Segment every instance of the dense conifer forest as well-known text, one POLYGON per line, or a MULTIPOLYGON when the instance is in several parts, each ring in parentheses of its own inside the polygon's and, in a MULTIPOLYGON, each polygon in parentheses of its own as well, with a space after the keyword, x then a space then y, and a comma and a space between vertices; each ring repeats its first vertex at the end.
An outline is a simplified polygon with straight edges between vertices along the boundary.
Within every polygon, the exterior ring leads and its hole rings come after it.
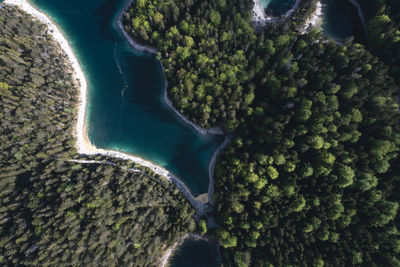
POLYGON ((47 28, 16 8, 7 6, 0 9, 0 201, 0 266, 156 266, 161 256, 177 239, 196 227, 192 216, 194 210, 174 185, 145 168, 126 162, 101 156, 91 157, 78 156, 74 147, 73 128, 76 124, 76 113, 78 90, 73 81, 71 68, 58 44, 47 33, 47 28))
POLYGON ((400 23, 400 2, 396 0, 357 0, 359 4, 360 4, 365 15, 367 32, 373 53, 379 56, 390 68, 389 72, 399 85, 400 83, 400 29, 399 31, 400 23))
MULTIPOLYGON (((214 217, 220 226, 214 233, 221 245, 224 266, 396 266, 400 265, 399 216, 399 149, 400 145, 398 87, 393 79, 398 62, 376 57, 360 44, 347 43, 340 45, 323 37, 315 30, 301 36, 298 30, 315 2, 304 0, 294 17, 263 28, 253 28, 251 10, 254 2, 250 0, 217 1, 137 0, 124 18, 126 30, 140 43, 155 47, 164 66, 169 84, 169 96, 176 107, 193 121, 205 127, 221 126, 236 137, 218 158, 215 173, 215 207, 214 217)), ((398 53, 397 42, 393 42, 391 53, 398 53)), ((393 24, 393 31, 398 31, 397 24, 393 24)), ((385 1, 369 0, 378 4, 385 1)))

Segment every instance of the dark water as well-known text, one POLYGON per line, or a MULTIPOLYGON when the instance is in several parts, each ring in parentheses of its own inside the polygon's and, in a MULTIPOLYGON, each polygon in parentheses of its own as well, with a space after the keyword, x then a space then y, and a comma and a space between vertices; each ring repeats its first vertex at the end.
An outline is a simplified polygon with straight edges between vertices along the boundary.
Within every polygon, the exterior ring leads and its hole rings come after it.
POLYGON ((260 6, 264 8, 266 13, 266 14, 274 16, 274 17, 278 17, 283 15, 294 6, 295 0, 259 0, 260 6))
POLYGON ((203 240, 186 239, 184 242, 171 257, 169 263, 169 267, 217 267, 221 266, 217 263, 217 258, 216 251, 215 247, 208 242, 203 240))
POLYGON ((353 36, 356 42, 364 44, 366 43, 364 32, 362 25, 361 20, 358 14, 357 9, 346 0, 321 0, 322 5, 323 19, 322 26, 322 30, 325 35, 333 39, 338 42, 344 42, 346 38, 353 36))
POLYGON ((34 4, 53 18, 61 27, 77 55, 88 81, 89 89, 87 116, 86 120, 89 128, 88 134, 92 143, 99 148, 114 149, 133 154, 161 165, 181 178, 189 187, 194 195, 207 192, 208 182, 208 164, 213 153, 223 140, 222 136, 201 135, 189 126, 185 125, 162 101, 163 75, 159 63, 153 54, 139 54, 133 50, 119 32, 115 22, 125 3, 125 0, 32 0, 34 4))

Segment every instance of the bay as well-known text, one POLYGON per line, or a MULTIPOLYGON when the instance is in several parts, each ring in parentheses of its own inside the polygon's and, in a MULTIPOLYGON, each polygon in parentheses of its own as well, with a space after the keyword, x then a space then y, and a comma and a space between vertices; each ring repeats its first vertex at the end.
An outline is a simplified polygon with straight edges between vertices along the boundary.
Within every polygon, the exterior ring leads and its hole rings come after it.
POLYGON ((259 0, 260 6, 266 10, 266 14, 271 15, 275 17, 279 17, 285 14, 287 11, 291 9, 295 2, 295 0, 259 0))
POLYGON ((69 41, 80 62, 88 82, 88 104, 86 112, 86 119, 89 139, 97 148, 112 149, 132 154, 153 162, 167 169, 186 183, 194 195, 207 192, 209 182, 208 175, 208 165, 214 151, 223 142, 223 137, 214 135, 201 135, 190 126, 185 124, 162 100, 162 91, 164 87, 164 77, 160 64, 153 54, 136 52, 132 49, 119 31, 116 22, 118 16, 126 4, 126 0, 89 0, 85 1, 75 0, 31 0, 33 4, 52 18, 60 27, 69 41))
POLYGON ((350 3, 346 0, 321 0, 322 6, 322 32, 327 36, 338 42, 343 43, 348 37, 354 36, 355 41, 359 43, 366 44, 366 40, 362 24, 356 8, 350 3))
POLYGON ((216 247, 209 242, 205 240, 188 238, 178 247, 169 260, 169 267, 217 267, 221 265, 217 262, 216 247))

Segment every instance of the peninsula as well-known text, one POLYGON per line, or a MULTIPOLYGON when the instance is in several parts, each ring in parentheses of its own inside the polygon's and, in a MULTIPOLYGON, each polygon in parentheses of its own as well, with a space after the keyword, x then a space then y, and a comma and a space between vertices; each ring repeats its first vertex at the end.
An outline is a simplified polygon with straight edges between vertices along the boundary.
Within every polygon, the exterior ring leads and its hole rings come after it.
POLYGON ((134 262, 137 266, 155 265, 160 259, 160 255, 183 235, 196 229, 196 224, 192 217, 195 212, 176 186, 150 169, 120 157, 111 157, 104 153, 82 154, 81 147, 76 147, 77 118, 80 93, 86 88, 83 74, 67 42, 55 25, 48 18, 24 1, 7 1, 0 5, 0 80, 2 145, 0 194, 2 203, 0 237, 2 245, 0 252, 1 265, 77 265, 94 264, 125 265, 134 262))

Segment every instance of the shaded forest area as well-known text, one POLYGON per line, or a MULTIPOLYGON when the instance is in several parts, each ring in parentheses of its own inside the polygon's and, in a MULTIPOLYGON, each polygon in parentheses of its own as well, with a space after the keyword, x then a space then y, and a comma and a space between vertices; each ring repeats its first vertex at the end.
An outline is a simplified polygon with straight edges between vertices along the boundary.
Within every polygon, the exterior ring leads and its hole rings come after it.
POLYGON ((60 266, 64 265, 83 266, 156 266, 162 254, 179 238, 196 227, 192 217, 194 210, 175 186, 146 168, 124 161, 103 156, 89 157, 78 156, 74 147, 73 132, 76 122, 78 87, 73 83, 72 71, 65 54, 47 32, 46 27, 15 7, 5 6, 0 11, 0 204, 0 265, 5 266, 60 266))
POLYGON ((131 7, 124 20, 126 30, 140 43, 155 47, 164 66, 169 84, 169 97, 178 109, 195 122, 205 127, 219 125, 235 136, 234 140, 218 158, 215 173, 215 218, 220 227, 207 233, 218 237, 225 266, 396 266, 400 264, 399 215, 399 152, 400 146, 398 87, 392 77, 394 71, 359 44, 353 44, 351 40, 343 45, 338 45, 314 30, 305 35, 300 35, 298 29, 315 4, 314 0, 304 1, 294 17, 266 27, 254 29, 251 20, 252 0, 214 1, 137 0, 131 7))
POLYGON ((400 23, 400 2, 396 0, 357 0, 359 4, 360 4, 365 15, 367 31, 373 53, 380 57, 390 68, 389 72, 396 81, 399 86, 400 84, 400 29, 399 31, 400 23))

